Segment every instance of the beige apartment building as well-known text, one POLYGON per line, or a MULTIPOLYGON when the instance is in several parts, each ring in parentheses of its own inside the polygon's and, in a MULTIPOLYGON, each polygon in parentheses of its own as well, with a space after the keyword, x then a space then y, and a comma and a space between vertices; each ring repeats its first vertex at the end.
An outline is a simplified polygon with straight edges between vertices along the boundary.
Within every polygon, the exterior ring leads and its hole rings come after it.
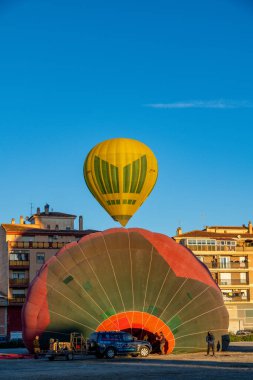
POLYGON ((95 231, 83 230, 83 220, 81 216, 79 218, 79 229, 74 228, 75 215, 49 211, 49 205, 46 205, 42 213, 38 207, 36 213, 26 220, 21 216, 18 224, 13 218, 10 224, 1 224, 0 227, 0 336, 8 336, 14 331, 21 331, 21 313, 22 307, 25 301, 29 285, 43 264, 67 243, 79 240, 82 237, 95 231))
POLYGON ((250 221, 247 226, 243 225, 238 227, 228 226, 208 226, 202 230, 194 230, 189 232, 183 233, 181 228, 177 228, 177 235, 173 237, 177 242, 189 248, 204 265, 208 268, 217 284, 220 288, 223 295, 224 301, 229 313, 229 331, 234 332, 238 330, 253 329, 253 235, 252 224, 250 221))

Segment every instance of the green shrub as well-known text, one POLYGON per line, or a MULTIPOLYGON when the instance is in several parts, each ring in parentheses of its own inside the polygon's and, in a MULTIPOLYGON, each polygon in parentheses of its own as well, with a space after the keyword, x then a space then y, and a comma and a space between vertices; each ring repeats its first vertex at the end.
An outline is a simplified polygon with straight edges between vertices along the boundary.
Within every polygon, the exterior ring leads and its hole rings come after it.
POLYGON ((237 335, 229 333, 231 334, 229 334, 230 338, 230 342, 234 342, 253 341, 253 333, 248 335, 237 335))

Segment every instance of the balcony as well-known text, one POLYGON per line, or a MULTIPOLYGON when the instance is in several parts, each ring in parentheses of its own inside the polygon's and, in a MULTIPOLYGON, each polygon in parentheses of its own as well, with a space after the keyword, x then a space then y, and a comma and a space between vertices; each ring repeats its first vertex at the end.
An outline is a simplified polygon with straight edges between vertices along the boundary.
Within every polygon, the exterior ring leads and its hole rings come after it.
POLYGON ((29 268, 29 261, 27 260, 9 260, 9 267, 12 269, 16 269, 20 268, 24 269, 25 268, 29 268))
POLYGON ((234 297, 225 297, 227 296, 223 297, 225 303, 236 302, 249 302, 249 298, 247 297, 242 297, 238 296, 234 297))
POLYGON ((9 241, 9 249, 57 249, 61 248, 70 242, 30 242, 14 241, 16 242, 11 241, 10 243, 9 241))
POLYGON ((28 278, 24 278, 20 279, 16 278, 15 279, 11 278, 10 280, 9 278, 9 286, 12 287, 27 287, 29 284, 29 280, 28 278))
MULTIPOLYGON (((197 251, 213 251, 218 251, 235 252, 237 249, 238 248, 234 246, 218 245, 220 246, 214 245, 202 245, 188 244, 184 246, 188 247, 187 248, 194 252, 197 251)), ((251 249, 253 252, 253 247, 251 249)), ((240 248, 242 248, 241 246, 240 248)))
POLYGON ((16 298, 9 298, 9 304, 23 304, 25 302, 26 298, 24 297, 16 297, 18 298, 14 297, 16 298))
POLYGON ((208 267, 206 268, 213 269, 247 269, 248 267, 248 262, 242 262, 236 261, 236 262, 218 263, 206 262, 202 262, 208 267))
POLYGON ((218 284, 218 285, 222 286, 239 285, 249 285, 249 284, 248 280, 232 279, 219 279, 218 284))

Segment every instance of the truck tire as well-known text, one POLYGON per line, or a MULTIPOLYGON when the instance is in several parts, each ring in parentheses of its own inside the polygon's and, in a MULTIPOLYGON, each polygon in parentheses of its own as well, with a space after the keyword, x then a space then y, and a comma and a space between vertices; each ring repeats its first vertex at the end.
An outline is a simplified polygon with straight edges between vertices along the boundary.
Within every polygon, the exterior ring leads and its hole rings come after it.
POLYGON ((140 348, 140 356, 143 357, 148 357, 150 352, 149 348, 146 346, 144 346, 140 348))
POLYGON ((105 352, 105 357, 108 359, 112 359, 114 358, 116 353, 114 348, 112 347, 108 347, 105 352))

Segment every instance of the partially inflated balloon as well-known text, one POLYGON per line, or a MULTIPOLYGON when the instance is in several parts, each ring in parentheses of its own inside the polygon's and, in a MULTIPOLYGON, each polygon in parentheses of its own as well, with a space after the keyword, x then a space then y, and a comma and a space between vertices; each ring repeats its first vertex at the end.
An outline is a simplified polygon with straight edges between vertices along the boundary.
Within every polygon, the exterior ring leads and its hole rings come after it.
POLYGON ((129 220, 146 199, 152 190, 156 182, 158 173, 158 167, 156 158, 151 150, 144 144, 136 140, 124 138, 115 138, 103 142, 97 145, 91 150, 86 158, 84 165, 84 177, 89 190, 108 213, 124 227, 129 220))
POLYGON ((39 335, 42 349, 47 349, 49 337, 68 342, 70 332, 81 332, 85 338, 95 331, 128 330, 140 337, 147 332, 149 336, 155 338, 155 333, 163 332, 169 344, 168 351, 175 353, 204 351, 206 347, 205 333, 210 330, 215 334, 216 342, 228 333, 228 313, 223 300, 222 294, 207 268, 186 248, 167 236, 138 228, 127 229, 117 228, 87 235, 77 242, 69 243, 54 256, 46 262, 30 285, 22 315, 23 337, 27 347, 32 351, 34 336, 39 335))

